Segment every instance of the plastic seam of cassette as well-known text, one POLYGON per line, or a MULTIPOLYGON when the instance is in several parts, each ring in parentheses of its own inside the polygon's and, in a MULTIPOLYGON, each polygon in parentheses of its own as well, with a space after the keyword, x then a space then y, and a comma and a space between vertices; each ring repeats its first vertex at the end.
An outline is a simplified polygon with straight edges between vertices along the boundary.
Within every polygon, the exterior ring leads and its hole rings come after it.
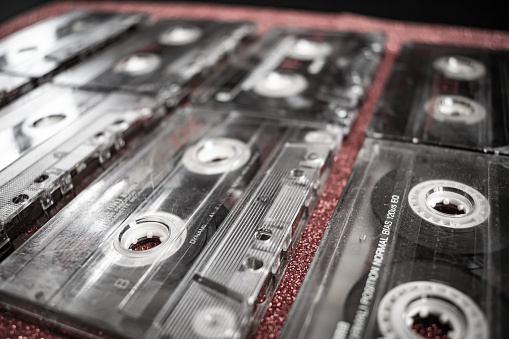
POLYGON ((46 81, 61 69, 103 47, 111 41, 116 40, 145 22, 148 18, 146 14, 134 13, 92 12, 79 10, 74 10, 42 21, 10 35, 0 41, 0 71, 14 75, 35 78, 39 83, 46 81))
POLYGON ((221 108, 237 109, 250 112, 254 115, 263 114, 268 117, 330 122, 342 125, 344 134, 348 133, 352 124, 356 119, 361 102, 368 91, 385 49, 385 35, 381 33, 359 33, 298 28, 276 27, 236 57, 225 67, 216 71, 191 97, 191 101, 196 105, 221 108))
POLYGON ((32 89, 33 85, 30 79, 22 77, 9 75, 4 73, 0 73, 0 107, 4 106, 4 105, 13 100, 32 89))
POLYGON ((288 317, 282 334, 282 338, 423 338, 506 338, 509 328, 506 320, 509 315, 509 289, 505 282, 509 276, 509 240, 506 208, 508 201, 508 167, 504 157, 444 148, 367 138, 361 150, 340 203, 336 208, 318 252, 288 317))
POLYGON ((246 337, 255 327, 266 309, 326 181, 335 155, 341 143, 340 127, 322 123, 281 121, 243 115, 235 112, 182 108, 163 123, 133 152, 125 154, 114 168, 107 171, 63 209, 40 230, 0 264, 0 284, 1 306, 8 310, 46 319, 60 327, 93 337, 102 335, 127 338, 184 337, 246 337))
POLYGON ((256 30, 256 24, 249 22, 222 22, 191 20, 162 20, 140 31, 129 39, 110 48, 54 78, 56 83, 64 85, 103 91, 107 90, 118 89, 153 95, 169 107, 176 106, 207 73, 211 69, 242 46, 244 41, 256 30))
POLYGON ((47 84, 38 88, 4 108, 0 112, 1 137, 3 146, 0 164, 0 220, 2 253, 11 249, 17 236, 27 231, 39 216, 45 213, 67 194, 73 192, 75 186, 80 184, 94 168, 104 166, 114 153, 118 151, 139 134, 140 130, 149 128, 164 115, 165 111, 152 98, 120 93, 103 94, 95 92, 62 88, 47 84))
POLYGON ((509 50, 494 50, 452 46, 444 46, 409 42, 404 45, 394 66, 388 82, 377 105, 375 112, 366 133, 369 137, 398 140, 479 151, 484 153, 509 154, 508 107, 509 50))

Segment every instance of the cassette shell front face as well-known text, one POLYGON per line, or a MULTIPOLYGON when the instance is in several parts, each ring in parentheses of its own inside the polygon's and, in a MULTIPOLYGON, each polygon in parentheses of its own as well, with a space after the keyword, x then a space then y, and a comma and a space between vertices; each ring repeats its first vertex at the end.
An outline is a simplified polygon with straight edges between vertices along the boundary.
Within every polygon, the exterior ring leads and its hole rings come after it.
POLYGON ((508 74, 509 52, 501 50, 478 49, 463 47, 433 45, 418 43, 407 43, 403 47, 395 64, 390 78, 383 92, 366 133, 370 137, 389 139, 467 149, 485 152, 505 154, 509 153, 507 146, 509 142, 505 117, 508 113, 506 103, 508 99, 506 91, 507 81, 502 74, 508 74))
POLYGON ((231 334, 245 336, 269 303, 256 304, 257 297, 264 292, 269 299, 274 291, 262 284, 270 277, 280 278, 287 262, 283 254, 291 254, 327 178, 333 156, 339 149, 341 134, 338 128, 322 124, 300 123, 250 117, 228 112, 215 112, 188 108, 176 113, 156 130, 151 138, 135 152, 127 154, 115 168, 107 172, 75 199, 42 229, 0 265, 0 290, 4 307, 15 306, 78 331, 100 330, 107 334, 136 338, 174 336, 176 322, 167 320, 188 313, 189 317, 179 318, 180 329, 189 329, 186 336, 231 334), (211 265, 227 265, 232 250, 237 252, 233 271, 219 279, 206 269, 211 265), (211 164, 212 172, 201 171, 196 165, 196 161, 211 164), (239 290, 236 282, 243 274, 246 285, 239 290), (258 221, 263 221, 265 234, 261 236, 258 221), (230 300, 230 293, 235 293, 240 299, 230 300), (261 252, 255 248, 262 244, 266 250, 261 252), (204 315, 205 321, 194 321, 204 315), (197 304, 188 303, 198 297, 197 304))
POLYGON ((282 334, 284 338, 332 337, 341 333, 346 337, 379 338, 421 338, 412 332, 432 327, 442 331, 449 338, 505 338, 509 328, 504 320, 509 314, 509 290, 501 278, 509 274, 504 263, 509 256, 509 234, 505 209, 509 198, 506 192, 508 171, 504 158, 436 147, 404 144, 400 142, 366 139, 339 203, 332 217, 308 274, 293 306, 282 334))
POLYGON ((122 93, 112 93, 108 94, 57 87, 48 84, 40 87, 0 110, 0 119, 2 128, 0 132, 5 148, 0 151, 2 155, 0 162, 0 190, 1 194, 0 223, 2 230, 6 231, 9 238, 9 244, 31 227, 36 219, 67 194, 72 193, 75 186, 83 187, 88 172, 102 166, 116 152, 164 113, 153 99, 148 97, 122 93))
POLYGON ((192 102, 199 105, 241 110, 256 115, 263 114, 270 117, 300 120, 332 122, 343 126, 346 134, 355 119, 361 103, 368 90, 384 49, 385 38, 382 34, 372 33, 336 32, 297 28, 287 28, 279 27, 271 30, 256 43, 238 56, 234 56, 227 68, 219 70, 192 95, 192 102))
POLYGON ((0 41, 0 69, 13 75, 23 76, 43 80, 61 67, 84 54, 95 50, 144 22, 148 16, 142 14, 124 13, 90 12, 74 10, 48 19, 28 27, 5 38, 0 41))
POLYGON ((221 22, 190 20, 162 20, 150 26, 146 27, 127 40, 117 44, 56 77, 54 81, 59 84, 103 91, 108 90, 119 89, 154 95, 161 102, 169 106, 175 106, 185 96, 189 93, 190 88, 201 74, 219 63, 224 56, 234 51, 244 38, 250 35, 255 29, 254 24, 246 22, 221 22))

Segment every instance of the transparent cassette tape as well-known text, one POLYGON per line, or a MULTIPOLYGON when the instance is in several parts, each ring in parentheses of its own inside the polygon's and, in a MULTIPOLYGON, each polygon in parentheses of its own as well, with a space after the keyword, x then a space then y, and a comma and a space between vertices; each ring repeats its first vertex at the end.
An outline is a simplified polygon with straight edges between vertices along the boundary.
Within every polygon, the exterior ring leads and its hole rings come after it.
POLYGON ((185 108, 178 111, 152 134, 152 138, 133 152, 125 155, 117 166, 104 174, 69 204, 21 247, 0 264, 0 298, 2 306, 8 310, 37 315, 62 327, 93 336, 101 335, 134 338, 175 337, 246 337, 265 311, 320 194, 341 141, 340 127, 323 124, 282 121, 246 116, 235 113, 185 108))
POLYGON ((65 13, 37 23, 0 40, 0 71, 26 77, 35 78, 43 81, 68 63, 101 47, 108 42, 118 38, 123 34, 145 22, 148 15, 133 13, 116 13, 80 11, 76 10, 65 13))
POLYGON ((0 107, 11 101, 30 90, 33 86, 30 79, 22 77, 9 75, 8 74, 0 73, 0 107))
POLYGON ((218 70, 192 97, 192 102, 201 105, 250 111, 257 115, 263 112, 267 116, 304 120, 333 122, 342 126, 345 134, 349 132, 350 126, 356 118, 362 100, 368 91, 385 47, 385 36, 381 33, 360 33, 318 30, 301 28, 287 28, 279 27, 271 30, 224 69, 218 70))
POLYGON ((162 20, 140 32, 131 38, 117 45, 80 64, 55 78, 55 82, 62 85, 99 90, 105 90, 120 89, 153 95, 170 107, 177 105, 189 92, 199 76, 218 64, 225 56, 234 51, 237 46, 247 37, 253 33, 256 27, 253 23, 243 22, 227 22, 188 20, 162 20))
POLYGON ((509 169, 504 158, 464 151, 378 140, 367 139, 358 157, 351 176, 333 215, 305 280, 284 326, 282 338, 441 338, 506 338, 509 333, 509 289, 506 282, 509 275, 509 230, 507 224, 509 215, 505 209, 509 202, 508 187, 509 169))
POLYGON ((12 241, 65 194, 71 192, 76 184, 95 168, 105 164, 112 154, 121 148, 144 127, 148 127, 166 112, 152 98, 118 93, 104 94, 94 92, 61 88, 50 85, 43 85, 23 97, 0 110, 0 138, 2 146, 0 153, 0 248, 2 253, 13 247, 12 241))
POLYGON ((372 137, 468 149, 492 153, 509 154, 509 133, 507 121, 508 81, 506 75, 509 71, 509 51, 433 45, 418 43, 406 43, 403 48, 393 68, 391 76, 380 99, 366 134, 372 137))

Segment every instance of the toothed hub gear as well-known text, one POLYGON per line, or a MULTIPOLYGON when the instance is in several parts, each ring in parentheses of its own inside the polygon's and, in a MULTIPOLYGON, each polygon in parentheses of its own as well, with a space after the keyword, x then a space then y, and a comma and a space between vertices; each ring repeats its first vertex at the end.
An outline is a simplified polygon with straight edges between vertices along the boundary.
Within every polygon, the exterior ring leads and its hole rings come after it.
POLYGON ((230 310, 220 307, 209 307, 198 312, 194 318, 193 325, 193 329, 199 336, 207 338, 215 338, 219 339, 226 338, 230 338, 235 336, 236 324, 236 317, 230 310))
POLYGON ((253 90, 258 95, 271 98, 282 98, 291 97, 299 94, 308 88, 308 83, 305 77, 299 74, 295 73, 290 74, 273 71, 256 83, 253 90))
POLYGON ((183 165, 189 170, 195 173, 207 175, 214 175, 235 170, 245 165, 249 160, 251 156, 251 151, 248 145, 239 140, 230 138, 215 138, 203 141, 189 148, 185 153, 183 157, 183 165))
POLYGON ((113 244, 114 253, 112 253, 112 257, 118 257, 117 264, 124 266, 130 266, 132 267, 148 265, 160 260, 163 260, 171 256, 181 248, 186 238, 187 231, 184 227, 184 221, 177 216, 169 213, 164 213, 158 212, 137 219, 129 223, 122 228, 113 244))
POLYGON ((379 328, 386 339, 394 339, 423 338, 412 329, 417 319, 434 317, 438 320, 437 329, 441 327, 447 331, 446 338, 451 339, 489 339, 489 332, 486 319, 481 309, 468 296, 456 289, 440 283, 424 281, 416 281, 399 285, 391 290, 384 296, 379 305, 377 316, 379 328))
POLYGON ((155 54, 149 53, 136 53, 125 58, 120 61, 112 70, 116 73, 121 73, 128 74, 133 76, 137 76, 150 73, 156 70, 160 66, 162 62, 161 57, 155 54))
POLYGON ((440 95, 427 101, 425 105, 425 110, 432 113, 433 118, 438 121, 446 121, 470 124, 475 124, 482 120, 486 117, 486 109, 480 104, 478 102, 463 96, 455 95, 440 95))
POLYGON ((458 182, 446 180, 431 180, 420 183, 412 188, 408 196, 408 202, 413 211, 422 218, 428 222, 435 225, 455 229, 465 229, 477 226, 484 222, 488 217, 490 210, 487 199, 479 192, 473 188, 464 184, 458 182))
POLYGON ((175 26, 177 27, 172 27, 161 34, 159 38, 159 42, 163 45, 174 46, 179 46, 188 44, 197 41, 202 35, 202 31, 199 27, 191 26, 175 26))
POLYGON ((470 81, 476 80, 480 78, 485 76, 486 70, 484 64, 474 59, 462 56, 445 56, 437 59, 433 62, 433 67, 438 71, 444 74, 446 77, 457 80, 470 81))
POLYGON ((305 39, 299 39, 292 48, 290 53, 290 57, 300 60, 312 60, 318 57, 326 57, 332 52, 332 48, 330 44, 326 42, 320 41, 316 41, 305 39))

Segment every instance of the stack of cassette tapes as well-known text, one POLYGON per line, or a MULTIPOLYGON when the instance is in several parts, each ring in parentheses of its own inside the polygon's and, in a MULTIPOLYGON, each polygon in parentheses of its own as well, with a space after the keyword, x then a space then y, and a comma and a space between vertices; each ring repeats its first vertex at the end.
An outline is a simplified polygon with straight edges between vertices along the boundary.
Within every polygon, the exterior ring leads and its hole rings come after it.
POLYGON ((40 317, 78 335, 135 338, 239 338, 250 335, 265 311, 322 190, 341 142, 340 127, 321 123, 266 119, 228 111, 213 111, 195 108, 182 108, 156 128, 150 137, 133 152, 125 154, 118 164, 107 171, 18 249, 0 264, 0 303, 3 308, 23 315, 40 317))
POLYGON ((37 83, 47 80, 62 68, 96 50, 145 22, 147 18, 145 14, 133 13, 109 13, 78 11, 71 11, 36 24, 15 33, 5 38, 0 41, 0 71, 14 75, 35 79, 37 83))
POLYGON ((34 90, 0 110, 0 139, 2 143, 0 165, 0 253, 4 253, 15 247, 16 238, 22 234, 43 214, 66 194, 72 192, 76 185, 81 184, 94 169, 107 161, 113 153, 119 150, 143 128, 149 127, 165 113, 154 99, 145 96, 120 93, 103 94, 89 91, 61 88, 46 84, 34 90))
POLYGON ((222 69, 215 73, 192 97, 192 102, 197 105, 211 107, 238 109, 258 115, 282 118, 331 122, 342 126, 344 134, 348 134, 351 125, 357 116, 359 107, 371 84, 375 72, 380 62, 385 43, 385 35, 381 33, 362 33, 327 31, 299 28, 286 28, 282 27, 273 29, 228 65, 228 69, 222 69))
POLYGON ((444 339, 505 338, 509 335, 509 265, 509 235, 507 207, 509 203, 509 159, 503 154, 507 152, 507 52, 410 43, 404 47, 373 118, 365 142, 316 255, 283 330, 282 338, 385 338, 389 339, 424 338, 444 339))
POLYGON ((232 52, 247 38, 253 33, 256 27, 253 23, 245 22, 222 22, 191 20, 162 20, 143 30, 129 39, 93 57, 56 77, 55 84, 105 91, 110 90, 123 90, 155 96, 162 103, 169 107, 175 106, 191 91, 197 80, 213 67, 217 65, 225 56, 232 52))

